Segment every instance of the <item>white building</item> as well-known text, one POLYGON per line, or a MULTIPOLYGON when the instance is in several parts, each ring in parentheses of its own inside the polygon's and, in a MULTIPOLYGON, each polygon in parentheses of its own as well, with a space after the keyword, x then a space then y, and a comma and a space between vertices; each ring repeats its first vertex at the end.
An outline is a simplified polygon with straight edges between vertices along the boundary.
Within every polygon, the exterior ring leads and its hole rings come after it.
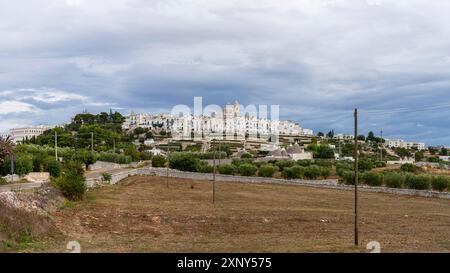
POLYGON ((424 150, 427 148, 426 147, 425 143, 419 142, 407 142, 401 139, 387 139, 384 145, 390 148, 400 148, 411 149, 424 150))
POLYGON ((14 142, 22 142, 22 141, 36 137, 42 134, 46 131, 51 129, 55 127, 54 126, 50 126, 41 125, 37 126, 34 126, 19 128, 10 129, 9 134, 12 138, 14 142))
POLYGON ((4 139, 8 137, 10 135, 9 132, 0 132, 0 137, 4 139))
POLYGON ((338 134, 334 136, 334 138, 340 141, 345 141, 354 140, 354 135, 344 134, 338 134))
POLYGON ((445 162, 450 162, 450 156, 439 156, 439 159, 445 162))
POLYGON ((291 121, 283 121, 261 118, 248 114, 242 115, 239 108, 239 103, 236 101, 233 106, 228 102, 222 113, 213 112, 211 116, 199 115, 180 115, 160 114, 156 115, 146 114, 132 114, 127 117, 123 127, 125 129, 133 129, 139 127, 153 129, 163 129, 171 132, 174 139, 190 139, 193 135, 195 139, 207 139, 220 138, 224 136, 235 138, 269 138, 272 136, 284 135, 293 136, 313 136, 313 130, 301 128, 299 124, 291 121))

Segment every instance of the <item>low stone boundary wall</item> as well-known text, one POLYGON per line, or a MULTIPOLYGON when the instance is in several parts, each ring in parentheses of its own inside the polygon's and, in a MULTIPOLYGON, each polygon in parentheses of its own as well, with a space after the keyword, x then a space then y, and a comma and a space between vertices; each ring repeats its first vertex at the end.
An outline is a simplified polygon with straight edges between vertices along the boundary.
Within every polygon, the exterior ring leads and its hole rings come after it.
MULTIPOLYGON (((247 183, 262 184, 296 185, 320 188, 344 190, 354 190, 354 186, 341 184, 339 184, 337 179, 319 180, 292 180, 258 177, 250 177, 226 175, 216 174, 216 181, 221 182, 247 183)), ((427 191, 407 189, 399 189, 383 187, 373 187, 360 184, 359 189, 364 192, 384 193, 402 195, 439 198, 444 199, 450 199, 450 192, 445 192, 427 191)), ((145 167, 145 168, 126 170, 120 173, 112 175, 112 179, 109 184, 115 184, 128 177, 136 175, 143 176, 156 176, 163 177, 167 176, 167 168, 161 168, 145 167)), ((213 174, 186 172, 170 169, 168 172, 169 177, 186 179, 203 180, 213 180, 213 174)), ((92 187, 103 183, 100 177, 96 179, 87 179, 88 187, 92 187)))

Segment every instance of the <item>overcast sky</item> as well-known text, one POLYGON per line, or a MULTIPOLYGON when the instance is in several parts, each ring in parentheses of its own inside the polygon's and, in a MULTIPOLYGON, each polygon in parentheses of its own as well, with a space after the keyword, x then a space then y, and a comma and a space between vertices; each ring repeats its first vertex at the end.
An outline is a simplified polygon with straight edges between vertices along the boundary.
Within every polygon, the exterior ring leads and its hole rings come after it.
POLYGON ((175 104, 193 105, 193 96, 203 96, 205 104, 223 104, 236 99, 242 104, 280 104, 281 118, 297 121, 304 127, 324 132, 333 129, 338 133, 352 133, 352 108, 361 108, 361 129, 364 134, 371 129, 378 134, 382 127, 386 136, 425 141, 429 144, 450 144, 450 2, 418 0, 240 0, 236 1, 202 0, 104 0, 0 0, 0 131, 19 126, 44 123, 50 124, 68 121, 73 114, 87 109, 92 112, 107 111, 111 108, 126 114, 130 112, 168 112, 175 104))

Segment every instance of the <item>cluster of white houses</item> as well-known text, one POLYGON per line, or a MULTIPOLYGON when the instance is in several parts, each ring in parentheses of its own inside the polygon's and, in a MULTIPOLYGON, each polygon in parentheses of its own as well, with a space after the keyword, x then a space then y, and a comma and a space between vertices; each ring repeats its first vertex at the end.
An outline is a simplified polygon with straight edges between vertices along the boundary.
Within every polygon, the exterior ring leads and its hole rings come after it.
MULTIPOLYGON (((410 142, 400 139, 385 139, 385 146, 392 149, 393 148, 401 148, 410 149, 423 150, 427 149, 426 144, 422 142, 410 142)), ((354 135, 343 134, 339 134, 333 137, 336 139, 342 141, 347 141, 354 140, 354 135)))
POLYGON ((396 148, 415 149, 420 151, 426 149, 426 144, 422 142, 409 142, 399 139, 392 139, 394 140, 387 139, 385 145, 390 148, 396 148))
POLYGON ((313 131, 310 129, 304 129, 297 123, 290 121, 283 121, 257 117, 249 114, 241 114, 239 104, 237 101, 232 105, 228 102, 222 113, 213 113, 209 116, 203 115, 195 115, 191 114, 187 115, 160 114, 156 115, 150 114, 138 114, 132 113, 127 118, 122 128, 126 129, 140 128, 159 129, 171 132, 173 139, 186 139, 195 138, 210 139, 226 137, 239 138, 268 138, 281 135, 294 136, 313 136, 313 131))

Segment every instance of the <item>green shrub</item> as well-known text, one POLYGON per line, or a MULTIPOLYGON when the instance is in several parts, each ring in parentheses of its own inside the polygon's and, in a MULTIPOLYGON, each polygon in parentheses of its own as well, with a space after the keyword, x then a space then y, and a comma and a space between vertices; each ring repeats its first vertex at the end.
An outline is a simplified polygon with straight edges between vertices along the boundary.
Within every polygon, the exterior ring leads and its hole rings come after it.
POLYGON ((361 175, 361 178, 362 182, 370 186, 382 186, 383 184, 383 175, 382 173, 372 172, 366 172, 361 175))
POLYGON ((208 164, 208 163, 204 161, 200 161, 197 166, 197 172, 204 173, 212 173, 214 171, 214 167, 208 164))
MULTIPOLYGON (((332 168, 334 161, 335 160, 325 159, 315 159, 314 162, 314 164, 321 167, 332 168)), ((312 163, 311 161, 311 163, 310 166, 312 163)))
POLYGON ((383 168, 387 166, 386 162, 382 161, 376 161, 374 164, 375 167, 378 168, 383 168))
MULTIPOLYGON (((20 176, 25 175, 33 171, 33 159, 31 155, 25 154, 20 154, 15 157, 14 164, 14 173, 20 176)), ((10 173, 11 163, 10 158, 8 157, 3 165, 3 174, 6 174, 5 175, 10 173)))
POLYGON ((241 159, 250 159, 254 157, 249 153, 245 153, 241 155, 241 159))
POLYGON ((55 160, 50 160, 52 161, 47 162, 47 168, 49 173, 51 177, 59 177, 61 173, 61 163, 55 160))
POLYGON ((103 173, 102 174, 102 180, 105 182, 110 182, 112 179, 112 174, 110 173, 105 173, 107 172, 103 173))
POLYGON ((228 175, 232 175, 236 173, 237 171, 235 166, 231 164, 222 164, 217 167, 219 173, 221 174, 228 175))
MULTIPOLYGON (((300 166, 307 167, 313 164, 313 160, 299 160, 295 163, 300 166)), ((319 161, 318 159, 317 161, 319 161)))
POLYGON ((98 159, 99 161, 110 162, 120 164, 128 164, 132 162, 132 157, 130 156, 114 153, 109 153, 103 152, 98 155, 98 159))
POLYGON ((340 176, 342 177, 344 172, 347 171, 352 171, 354 169, 353 164, 352 164, 348 162, 338 162, 336 166, 336 173, 340 176))
POLYGON ((400 170, 404 172, 415 173, 417 169, 417 168, 414 164, 406 163, 408 164, 403 164, 400 168, 400 170))
POLYGON ((266 165, 262 165, 259 169, 259 173, 258 171, 259 176, 264 177, 273 177, 274 174, 278 171, 278 167, 274 166, 271 164, 264 164, 266 165))
POLYGON ((431 180, 432 180, 431 176, 423 174, 424 175, 414 175, 410 174, 406 176, 405 183, 406 186, 411 189, 422 190, 426 190, 430 188, 431 184, 431 180))
POLYGON ((435 190, 443 192, 444 191, 450 187, 450 177, 446 176, 434 176, 432 180, 432 189, 435 190))
POLYGON ((238 168, 238 173, 243 176, 251 176, 255 175, 258 170, 259 169, 255 166, 251 164, 245 163, 246 164, 241 164, 238 168))
POLYGON ((232 164, 236 166, 238 166, 244 164, 253 164, 253 159, 245 158, 233 158, 232 160, 232 164))
POLYGON ((45 169, 46 164, 47 166, 47 156, 43 154, 38 154, 34 156, 33 157, 33 171, 36 172, 43 172, 45 169))
POLYGON ((329 176, 330 178, 331 173, 331 169, 327 167, 321 167, 321 175, 324 179, 328 179, 329 176))
POLYGON ((388 172, 384 174, 384 182, 387 187, 394 188, 402 188, 405 183, 405 175, 402 173, 390 172, 388 172))
POLYGON ((157 155, 152 158, 152 167, 157 167, 155 168, 161 167, 165 167, 166 163, 166 158, 164 156, 160 155, 157 155))
POLYGON ((342 178, 342 182, 348 185, 354 185, 355 183, 354 171, 342 171, 341 175, 340 175, 342 178))
POLYGON ((294 161, 282 160, 281 161, 277 161, 275 164, 279 169, 282 173, 284 170, 284 168, 288 167, 292 167, 296 164, 295 163, 294 161))
POLYGON ((321 176, 322 171, 320 167, 313 165, 309 167, 306 167, 305 169, 304 176, 309 179, 316 179, 321 176))
POLYGON ((2 185, 6 185, 7 183, 7 182, 4 178, 0 176, 0 187, 2 185))
POLYGON ((286 179, 300 179, 304 176, 305 170, 306 168, 301 166, 295 165, 297 166, 289 167, 285 167, 283 173, 283 177, 286 179))
POLYGON ((71 163, 66 165, 63 173, 60 177, 56 179, 56 184, 61 190, 64 196, 70 200, 81 200, 86 192, 86 183, 83 170, 80 166, 76 166, 77 163, 71 163))
POLYGON ((172 153, 169 158, 169 164, 170 168, 171 168, 182 171, 191 172, 196 172, 200 161, 199 159, 193 156, 194 155, 190 153, 180 152, 175 152, 177 153, 172 153))
POLYGON ((366 159, 362 159, 358 161, 358 167, 359 171, 363 172, 372 170, 373 168, 373 162, 370 160, 366 159))

